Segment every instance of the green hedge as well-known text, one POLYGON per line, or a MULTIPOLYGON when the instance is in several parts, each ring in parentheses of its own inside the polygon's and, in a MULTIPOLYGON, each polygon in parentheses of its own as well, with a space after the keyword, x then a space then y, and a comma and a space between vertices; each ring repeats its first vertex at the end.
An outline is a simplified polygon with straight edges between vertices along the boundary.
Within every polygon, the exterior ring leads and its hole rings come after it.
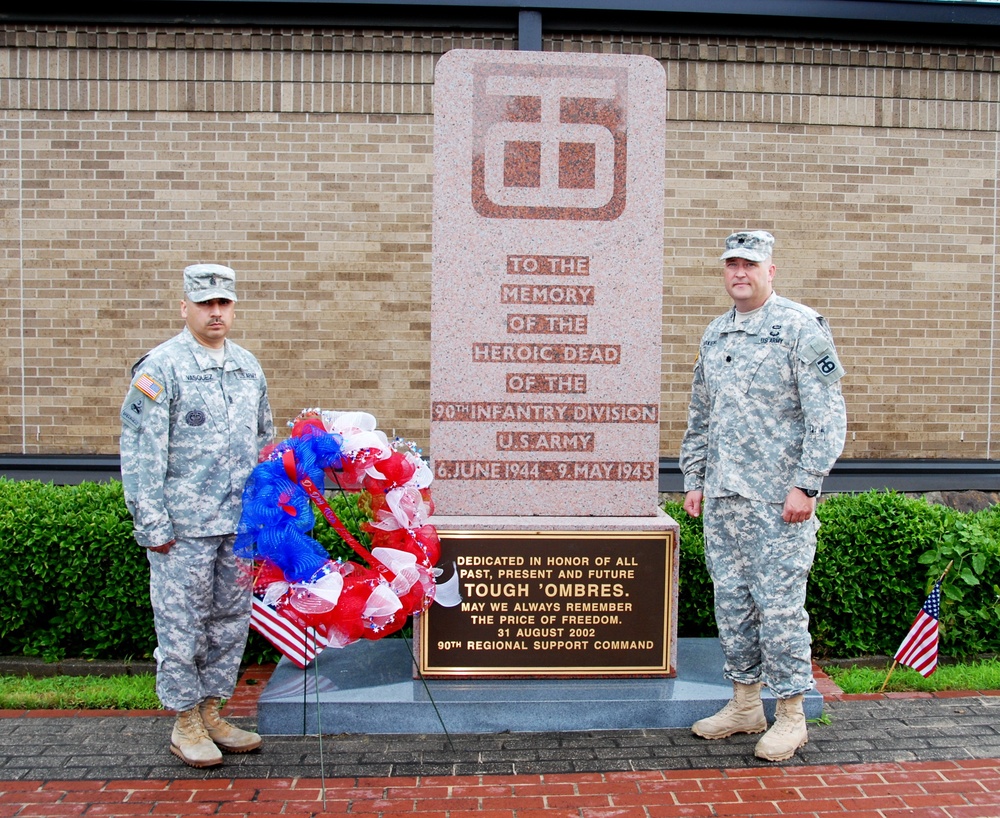
MULTIPOLYGON (((0 600, 0 654, 40 656, 52 662, 68 656, 97 659, 151 659, 156 643, 149 597, 149 574, 145 552, 132 537, 132 521, 125 505, 120 481, 63 486, 0 478, 0 600)), ((366 542, 358 527, 366 515, 356 507, 360 495, 333 497, 330 502, 349 529, 366 542)), ((280 654, 262 637, 252 631, 245 656, 249 661, 275 661, 280 654)), ((348 556, 347 547, 318 514, 317 538, 332 554, 348 556)))
POLYGON ((0 480, 0 600, 0 653, 38 656, 53 660, 68 656, 88 658, 148 658, 155 646, 148 589, 148 570, 145 554, 132 538, 132 522, 124 503, 120 482, 69 486, 0 480))
MULTIPOLYGON (((950 561, 954 563, 943 586, 942 653, 957 657, 1000 651, 1000 506, 969 515, 892 492, 832 496, 820 504, 817 512, 822 524, 808 598, 815 655, 845 657, 894 653, 931 586, 950 561)), ((0 653, 39 656, 53 661, 68 656, 101 659, 151 658, 155 642, 148 593, 148 569, 143 550, 135 544, 119 482, 65 486, 0 479, 0 600, 0 653)), ((669 502, 663 507, 681 526, 680 596, 677 628, 681 637, 715 636, 711 583, 704 566, 701 520, 687 517, 680 503, 669 502)), ((362 495, 334 496, 330 503, 356 536, 366 515, 362 495)), ((345 545, 321 520, 314 536, 336 556, 350 556, 345 545)), ((252 633, 246 657, 252 661, 273 660, 277 654, 265 640, 252 633)))
POLYGON ((898 494, 868 493, 851 497, 835 496, 819 505, 818 513, 821 523, 816 561, 810 579, 807 606, 813 623, 814 650, 819 655, 853 656, 869 653, 894 654, 929 591, 926 568, 917 561, 955 522, 959 513, 945 507, 907 498, 898 494))
MULTIPOLYGON (((935 581, 953 559, 955 563, 942 586, 941 653, 959 658, 1000 650, 1000 506, 967 514, 893 492, 873 492, 851 495, 835 495, 824 500, 816 510, 821 523, 815 562, 810 578, 807 599, 814 654, 818 657, 850 657, 895 653, 935 581)), ((668 502, 663 508, 681 524, 681 542, 679 636, 711 635, 712 587, 705 566, 700 521, 689 519, 680 503, 668 502)))

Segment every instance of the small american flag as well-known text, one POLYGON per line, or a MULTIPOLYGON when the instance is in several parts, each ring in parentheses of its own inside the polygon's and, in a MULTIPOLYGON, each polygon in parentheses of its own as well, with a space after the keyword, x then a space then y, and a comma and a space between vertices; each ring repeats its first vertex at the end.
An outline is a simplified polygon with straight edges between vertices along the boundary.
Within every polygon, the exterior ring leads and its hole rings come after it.
POLYGON ((253 596, 250 626, 260 633, 298 668, 305 668, 328 644, 322 635, 312 628, 303 629, 283 616, 273 607, 265 603, 258 596, 253 596))
POLYGON ((915 670, 923 676, 928 677, 936 670, 938 657, 940 604, 940 592, 941 580, 938 581, 925 601, 913 624, 894 657, 896 661, 915 670))
POLYGON ((156 400, 162 391, 162 385, 146 373, 141 373, 134 383, 134 387, 140 391, 152 400, 156 400))

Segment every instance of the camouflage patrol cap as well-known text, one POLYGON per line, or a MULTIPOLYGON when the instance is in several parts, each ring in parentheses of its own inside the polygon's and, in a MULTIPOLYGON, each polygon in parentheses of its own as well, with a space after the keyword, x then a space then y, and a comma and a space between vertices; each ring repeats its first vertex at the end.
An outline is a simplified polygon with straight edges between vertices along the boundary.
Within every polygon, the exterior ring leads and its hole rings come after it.
POLYGON ((185 296, 189 301, 198 303, 216 299, 227 299, 233 302, 237 301, 235 290, 235 272, 230 268, 222 265, 209 263, 190 265, 184 269, 184 288, 185 296))
POLYGON ((757 262, 761 262, 772 255, 775 238, 768 232, 759 230, 735 232, 726 238, 725 245, 725 251, 720 258, 724 260, 729 258, 740 257, 757 262))

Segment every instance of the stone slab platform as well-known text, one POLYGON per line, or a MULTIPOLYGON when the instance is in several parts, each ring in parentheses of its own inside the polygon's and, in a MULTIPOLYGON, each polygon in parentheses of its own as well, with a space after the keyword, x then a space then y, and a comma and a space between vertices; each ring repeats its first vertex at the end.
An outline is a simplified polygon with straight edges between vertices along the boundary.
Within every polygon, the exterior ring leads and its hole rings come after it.
MULTIPOLYGON (((731 685, 722 678, 723 655, 717 639, 678 639, 677 677, 668 679, 433 680, 425 683, 413 677, 412 645, 405 639, 387 639, 373 642, 361 641, 344 649, 324 651, 313 665, 303 670, 282 659, 258 703, 258 730, 264 735, 361 734, 438 734, 446 731, 451 734, 480 733, 607 730, 686 727, 721 708, 731 696, 731 685)), ((814 690, 805 697, 806 718, 818 718, 823 712, 823 696, 814 690)), ((774 700, 765 690, 765 709, 770 720, 774 714, 774 700)))

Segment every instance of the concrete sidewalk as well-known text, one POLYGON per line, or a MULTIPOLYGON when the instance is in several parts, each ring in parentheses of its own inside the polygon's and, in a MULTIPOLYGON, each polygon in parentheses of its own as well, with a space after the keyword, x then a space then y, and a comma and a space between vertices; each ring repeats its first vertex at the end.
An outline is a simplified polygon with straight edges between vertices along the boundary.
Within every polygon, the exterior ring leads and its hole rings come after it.
MULTIPOLYGON (((117 714, 55 711, 0 714, 0 817, 36 815, 291 815, 416 813, 443 818, 560 818, 669 818, 673 816, 822 816, 837 813, 866 817, 997 818, 1000 814, 1000 692, 952 696, 842 696, 834 689, 828 693, 823 723, 810 725, 810 742, 789 763, 769 764, 753 757, 754 735, 713 742, 697 739, 686 729, 470 735, 336 735, 267 737, 260 753, 227 756, 224 767, 200 771, 181 765, 166 749, 172 718, 163 712, 117 714)), ((254 700, 266 679, 265 669, 255 678, 246 675, 229 706, 235 721, 253 725, 254 700)))

